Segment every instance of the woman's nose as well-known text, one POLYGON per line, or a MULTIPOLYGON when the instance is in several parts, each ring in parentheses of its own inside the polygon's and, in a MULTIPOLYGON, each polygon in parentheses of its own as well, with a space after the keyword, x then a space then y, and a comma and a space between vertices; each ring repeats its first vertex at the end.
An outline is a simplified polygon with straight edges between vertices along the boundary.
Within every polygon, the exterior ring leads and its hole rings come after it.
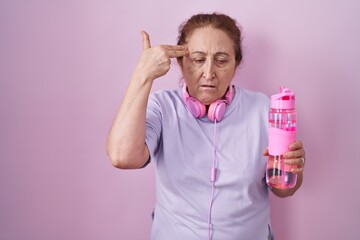
POLYGON ((210 80, 214 78, 215 76, 214 68, 213 63, 212 61, 208 61, 202 66, 204 67, 203 76, 205 79, 210 80))

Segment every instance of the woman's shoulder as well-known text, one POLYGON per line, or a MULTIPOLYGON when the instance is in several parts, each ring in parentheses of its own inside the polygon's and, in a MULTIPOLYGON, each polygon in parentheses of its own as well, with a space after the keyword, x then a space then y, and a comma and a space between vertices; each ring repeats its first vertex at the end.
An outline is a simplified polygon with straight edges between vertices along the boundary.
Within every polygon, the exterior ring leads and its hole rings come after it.
POLYGON ((175 105, 182 101, 182 98, 180 89, 167 89, 163 90, 158 90, 151 93, 149 97, 149 103, 151 104, 155 102, 157 104, 163 106, 163 105, 167 106, 175 104, 175 105))
POLYGON ((176 97, 177 99, 180 95, 180 93, 179 89, 167 89, 163 90, 157 90, 153 92, 150 94, 150 98, 159 99, 167 99, 171 98, 171 99, 176 97))
POLYGON ((257 91, 255 91, 243 88, 240 87, 235 85, 235 90, 238 94, 242 102, 243 101, 250 101, 253 103, 257 102, 257 103, 261 104, 265 104, 268 105, 270 101, 268 96, 261 92, 257 91))

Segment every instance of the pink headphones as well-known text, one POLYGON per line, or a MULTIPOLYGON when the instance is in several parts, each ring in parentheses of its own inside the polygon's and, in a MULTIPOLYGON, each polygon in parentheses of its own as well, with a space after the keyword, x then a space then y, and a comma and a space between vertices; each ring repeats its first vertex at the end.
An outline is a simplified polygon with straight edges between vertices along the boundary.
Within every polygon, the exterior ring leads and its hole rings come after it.
MULTIPOLYGON (((226 108, 226 105, 228 105, 232 102, 234 94, 234 92, 233 85, 230 85, 229 89, 226 94, 224 99, 220 99, 210 104, 208 111, 208 118, 213 122, 217 121, 218 122, 222 120, 224 116, 226 108)), ((188 110, 190 111, 195 118, 201 118, 205 116, 206 112, 206 106, 193 97, 191 97, 187 91, 187 87, 185 83, 184 82, 183 91, 183 97, 188 110)))

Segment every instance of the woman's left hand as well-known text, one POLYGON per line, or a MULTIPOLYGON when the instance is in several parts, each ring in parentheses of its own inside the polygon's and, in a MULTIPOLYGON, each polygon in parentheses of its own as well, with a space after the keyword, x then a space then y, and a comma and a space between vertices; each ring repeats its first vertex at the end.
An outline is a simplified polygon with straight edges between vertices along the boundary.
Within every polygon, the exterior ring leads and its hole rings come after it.
POLYGON ((298 140, 289 145, 289 151, 285 153, 284 154, 284 159, 285 157, 284 163, 288 165, 294 165, 294 167, 292 169, 292 173, 297 174, 299 174, 303 172, 305 164, 305 151, 302 142, 298 140))
MULTIPOLYGON (((293 169, 292 167, 292 172, 296 174, 302 173, 305 165, 305 152, 302 141, 297 140, 289 145, 289 149, 290 151, 284 153, 284 155, 285 161, 284 159, 285 164, 290 165, 294 165, 293 169)), ((269 156, 268 149, 267 147, 263 153, 264 156, 269 156)))
MULTIPOLYGON (((285 164, 290 165, 294 165, 291 168, 292 173, 297 174, 297 180, 296 184, 293 188, 279 189, 275 187, 271 188, 271 191, 277 196, 282 198, 291 196, 299 189, 302 184, 303 180, 303 176, 302 174, 304 169, 305 163, 305 151, 302 142, 297 140, 289 145, 289 151, 284 153, 284 155, 285 161, 284 159, 285 164)), ((269 156, 268 149, 265 149, 264 153, 263 151, 264 156, 269 156)))

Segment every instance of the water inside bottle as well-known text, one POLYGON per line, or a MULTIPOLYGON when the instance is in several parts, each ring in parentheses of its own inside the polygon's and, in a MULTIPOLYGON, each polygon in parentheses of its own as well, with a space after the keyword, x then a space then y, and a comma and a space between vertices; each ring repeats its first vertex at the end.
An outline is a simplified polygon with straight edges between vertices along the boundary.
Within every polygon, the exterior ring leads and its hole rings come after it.
POLYGON ((297 179, 297 175, 291 172, 291 169, 295 166, 285 165, 283 156, 282 155, 280 156, 269 156, 269 158, 267 166, 266 179, 267 183, 269 186, 281 189, 291 188, 295 186, 297 179))

